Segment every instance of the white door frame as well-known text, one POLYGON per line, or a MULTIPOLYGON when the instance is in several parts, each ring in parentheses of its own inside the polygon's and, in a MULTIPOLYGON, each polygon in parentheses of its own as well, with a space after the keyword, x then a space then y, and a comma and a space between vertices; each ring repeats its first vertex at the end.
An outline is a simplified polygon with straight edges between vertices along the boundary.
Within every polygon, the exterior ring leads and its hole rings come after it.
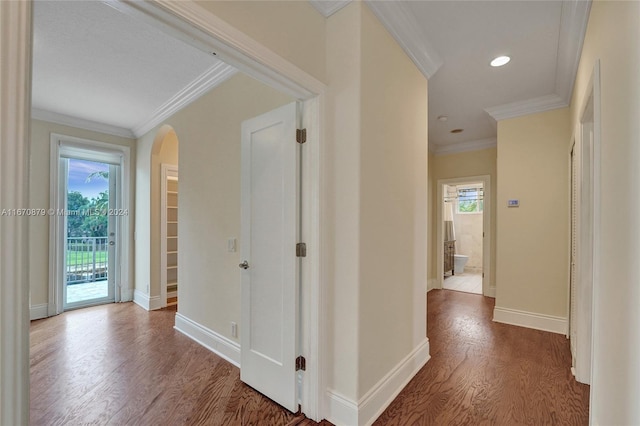
MULTIPOLYGON (((114 154, 120 157, 120 167, 118 203, 117 210, 129 213, 130 163, 130 147, 52 133, 50 137, 50 180, 49 231, 49 252, 51 256, 49 269, 48 316, 61 314, 64 310, 63 293, 65 270, 61 266, 64 260, 65 238, 64 214, 66 194, 61 184, 60 156, 62 152, 84 151, 91 150, 97 153, 114 154)), ((129 236, 132 214, 115 216, 115 230, 117 243, 115 262, 115 302, 123 301, 122 295, 131 294, 129 278, 129 255, 130 251, 129 236)))
POLYGON ((495 297, 495 287, 490 287, 491 267, 491 175, 462 177, 437 180, 436 221, 436 274, 436 286, 441 289, 443 287, 444 265, 444 254, 443 207, 444 185, 457 185, 474 182, 482 182, 484 195, 483 212, 483 231, 484 235, 483 240, 483 295, 491 297, 495 297))
MULTIPOLYGON (((575 306, 569 305, 568 317, 575 308, 576 330, 575 355, 573 372, 577 381, 590 385, 593 375, 594 361, 593 357, 595 353, 593 349, 598 343, 598 337, 594 325, 596 321, 596 302, 601 284, 599 275, 600 253, 600 133, 601 124, 600 117, 600 63, 596 61, 580 107, 579 121, 574 130, 569 149, 570 156, 572 147, 575 147, 574 156, 577 173, 576 250, 576 283, 575 306)), ((594 397, 592 390, 590 398, 593 403, 594 397)))
POLYGON ((161 207, 160 222, 161 229, 160 235, 161 247, 160 251, 161 255, 160 262, 160 282, 161 290, 160 294, 161 302, 160 304, 163 308, 167 306, 167 253, 168 249, 167 240, 167 187, 167 181, 169 177, 173 177, 178 178, 178 165, 161 164, 160 203, 161 207))
MULTIPOLYGON (((214 51, 221 59, 252 76, 304 102, 304 124, 307 128, 307 142, 303 150, 303 207, 304 211, 302 233, 308 248, 303 275, 305 282, 302 298, 305 312, 303 319, 303 354, 307 359, 301 402, 303 413, 313 420, 323 419, 324 380, 320 347, 324 337, 323 303, 321 257, 322 250, 320 208, 323 156, 320 146, 326 86, 316 79, 192 1, 171 2, 156 1, 127 3, 115 2, 111 4, 151 20, 195 44, 200 43, 214 51)), ((0 20, 2 27, 0 50, 3 59, 0 65, 0 102, 2 149, 0 159, 1 181, 1 201, 7 205, 26 206, 28 198, 28 162, 30 116, 32 23, 30 2, 0 2, 0 20)), ((1 264, 0 277, 5 288, 0 301, 0 379, 0 424, 27 424, 29 416, 29 327, 28 276, 27 227, 24 222, 3 218, 0 242, 1 258, 12 260, 1 264)))
MULTIPOLYGON (((31 2, 7 2, 1 1, 0 6, 0 73, 0 207, 10 209, 19 209, 38 206, 29 206, 28 182, 30 133, 31 53, 31 2)), ((29 422, 29 284, 28 223, 24 216, 0 216, 0 425, 23 425, 29 422)))

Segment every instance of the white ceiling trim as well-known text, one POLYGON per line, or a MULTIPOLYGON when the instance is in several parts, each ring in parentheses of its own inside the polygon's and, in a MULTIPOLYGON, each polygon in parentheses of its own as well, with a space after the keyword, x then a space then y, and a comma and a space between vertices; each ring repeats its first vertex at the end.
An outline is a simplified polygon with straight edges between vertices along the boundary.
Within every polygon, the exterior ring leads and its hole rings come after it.
POLYGON ((556 79, 555 92, 568 104, 570 103, 574 84, 588 22, 591 4, 591 0, 562 1, 561 18, 557 58, 556 79))
POLYGON ((493 107, 487 108, 484 110, 492 117, 498 121, 546 111, 565 107, 570 104, 556 94, 551 94, 540 97, 522 101, 518 101, 511 103, 493 107))
POLYGON ((135 136, 131 130, 124 128, 94 121, 88 120, 37 108, 32 108, 31 113, 31 118, 34 119, 58 124, 72 127, 96 132, 121 137, 135 139, 135 136))
POLYGON ((436 50, 426 41, 414 16, 408 9, 403 2, 366 0, 366 3, 380 21, 395 39, 424 75, 428 78, 433 76, 443 63, 442 59, 436 50))
POLYGON ((475 140, 443 145, 439 145, 434 147, 432 152, 437 156, 458 153, 463 152, 474 151, 491 148, 497 146, 497 138, 489 138, 487 139, 475 140))
POLYGON ((140 137, 194 101, 214 87, 220 84, 235 74, 237 70, 229 65, 221 62, 212 67, 196 79, 153 112, 150 117, 132 128, 132 132, 136 137, 140 137))
POLYGON ((326 85, 291 63, 283 60, 280 56, 192 1, 156 0, 152 2, 125 2, 121 0, 105 0, 111 5, 121 11, 144 20, 157 28, 183 40, 195 47, 215 55, 221 60, 275 88, 286 94, 298 99, 310 99, 326 90, 326 85))
POLYGON ((309 0, 312 6, 326 18, 329 17, 349 4, 351 0, 309 0))
POLYGON ((562 2, 561 17, 558 46, 556 71, 555 94, 548 95, 532 99, 486 108, 485 111, 497 121, 564 107, 570 105, 577 70, 580 58, 591 6, 591 0, 572 0, 562 2))

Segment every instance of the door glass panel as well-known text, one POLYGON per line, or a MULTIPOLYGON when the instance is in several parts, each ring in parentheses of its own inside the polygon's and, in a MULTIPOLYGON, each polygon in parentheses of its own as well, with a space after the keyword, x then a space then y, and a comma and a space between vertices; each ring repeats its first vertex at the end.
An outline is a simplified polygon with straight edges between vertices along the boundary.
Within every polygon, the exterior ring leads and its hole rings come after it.
POLYGON ((112 264, 111 247, 115 244, 113 226, 110 220, 109 210, 113 203, 115 186, 113 183, 115 167, 106 163, 70 158, 66 160, 66 170, 65 249, 65 271, 64 301, 65 308, 71 308, 111 301, 114 299, 113 280, 110 271, 112 264))

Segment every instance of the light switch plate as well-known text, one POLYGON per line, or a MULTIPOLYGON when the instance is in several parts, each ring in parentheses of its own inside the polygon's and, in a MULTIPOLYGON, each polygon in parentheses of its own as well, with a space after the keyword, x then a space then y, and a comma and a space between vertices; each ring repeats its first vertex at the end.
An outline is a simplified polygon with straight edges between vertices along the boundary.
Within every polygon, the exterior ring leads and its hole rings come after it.
POLYGON ((509 208, 510 207, 519 207, 519 200, 517 199, 509 199, 507 204, 509 208))

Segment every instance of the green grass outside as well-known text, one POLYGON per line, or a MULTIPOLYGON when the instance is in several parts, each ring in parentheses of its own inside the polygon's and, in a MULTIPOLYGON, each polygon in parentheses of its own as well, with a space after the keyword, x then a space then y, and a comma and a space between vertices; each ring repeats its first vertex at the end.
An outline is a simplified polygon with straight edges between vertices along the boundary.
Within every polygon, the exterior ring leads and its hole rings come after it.
MULTIPOLYGON (((82 264, 91 265, 93 262, 93 253, 90 251, 81 251, 67 250, 67 266, 84 265, 82 264)), ((95 251, 95 259, 96 263, 103 263, 107 262, 107 251, 95 251)))

